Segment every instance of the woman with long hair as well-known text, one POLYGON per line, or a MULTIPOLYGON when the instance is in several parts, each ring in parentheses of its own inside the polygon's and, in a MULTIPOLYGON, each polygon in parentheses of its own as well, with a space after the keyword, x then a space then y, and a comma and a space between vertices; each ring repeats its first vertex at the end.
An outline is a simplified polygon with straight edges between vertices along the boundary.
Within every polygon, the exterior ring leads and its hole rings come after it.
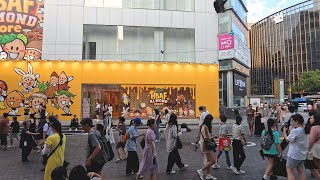
POLYGON ((309 139, 308 150, 309 151, 313 154, 313 160, 318 168, 318 174, 320 174, 320 137, 320 114, 315 114, 311 116, 310 117, 310 124, 311 126, 309 139))
POLYGON ((157 124, 155 131, 154 130, 156 137, 155 142, 160 142, 160 128, 161 120, 160 113, 158 109, 155 109, 155 116, 154 118, 156 122, 156 126, 157 124))
POLYGON ((246 139, 244 135, 244 129, 242 125, 241 126, 242 121, 242 117, 241 116, 237 116, 236 119, 236 124, 233 125, 232 129, 234 138, 232 144, 233 149, 234 165, 231 169, 234 173, 238 175, 241 174, 245 174, 245 171, 244 171, 240 169, 242 165, 246 158, 246 157, 243 146, 247 143, 246 139))
POLYGON ((66 136, 61 132, 61 123, 58 121, 54 121, 51 126, 52 130, 54 134, 48 137, 45 142, 44 153, 45 154, 47 154, 47 161, 45 169, 45 173, 44 180, 51 180, 51 174, 52 172, 56 167, 63 166, 66 140, 66 136))
POLYGON ((151 120, 148 120, 147 124, 149 127, 146 133, 145 138, 145 147, 143 151, 143 156, 140 165, 139 170, 137 174, 136 179, 141 179, 141 176, 145 176, 148 175, 150 176, 150 180, 154 180, 155 179, 155 175, 159 174, 159 169, 157 157, 157 154, 155 146, 155 138, 154 129, 155 131, 157 125, 156 124, 154 119, 149 119, 151 120))
POLYGON ((168 174, 175 174, 176 172, 172 170, 174 164, 178 164, 176 165, 182 170, 188 166, 187 164, 183 164, 180 157, 179 152, 176 146, 178 135, 178 129, 177 116, 174 114, 172 114, 166 126, 165 132, 166 144, 166 148, 168 153, 169 151, 168 162, 166 172, 168 174))
POLYGON ((308 129, 304 127, 304 119, 300 114, 296 114, 292 116, 293 124, 294 128, 291 130, 289 135, 287 135, 287 133, 288 127, 284 126, 283 131, 284 138, 289 142, 289 149, 287 155, 287 161, 286 168, 288 176, 288 180, 293 180, 295 179, 294 172, 293 174, 294 169, 297 169, 299 177, 300 180, 306 180, 304 164, 306 158, 308 147, 308 141, 309 141, 307 133, 308 133, 308 129))
POLYGON ((210 170, 211 166, 215 163, 215 159, 216 155, 215 154, 215 150, 208 150, 205 145, 206 141, 210 141, 214 138, 211 136, 212 130, 212 126, 213 116, 210 114, 208 114, 204 119, 204 120, 200 128, 200 133, 199 131, 200 137, 200 142, 199 140, 200 147, 203 157, 204 165, 201 169, 197 170, 197 172, 200 178, 203 180, 203 179, 217 179, 210 174, 210 170), (204 177, 204 176, 205 172, 206 174, 205 178, 204 177))
POLYGON ((271 146, 268 150, 264 149, 263 148, 263 152, 264 156, 268 158, 268 164, 266 168, 265 173, 262 179, 265 180, 271 179, 270 178, 275 160, 275 158, 283 156, 282 155, 282 150, 280 144, 280 136, 278 130, 277 132, 277 127, 276 125, 277 123, 275 119, 270 118, 267 122, 268 129, 263 131, 261 135, 262 137, 265 136, 269 136, 273 142, 271 146))

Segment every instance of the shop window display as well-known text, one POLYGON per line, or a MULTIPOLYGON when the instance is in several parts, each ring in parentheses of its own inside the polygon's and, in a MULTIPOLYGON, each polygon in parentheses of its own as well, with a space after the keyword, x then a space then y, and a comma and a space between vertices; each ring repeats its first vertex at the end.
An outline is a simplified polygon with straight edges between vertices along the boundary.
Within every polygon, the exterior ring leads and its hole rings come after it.
MULTIPOLYGON (((91 85, 87 85, 89 93, 85 94, 86 98, 90 98, 91 104, 93 106, 96 101, 98 101, 102 104, 110 103, 113 104, 113 108, 115 115, 113 118, 117 118, 117 116, 132 117, 148 118, 153 117, 154 111, 155 109, 159 109, 163 116, 166 109, 176 114, 181 118, 195 118, 195 87, 191 85, 104 85, 106 86, 101 85, 97 86, 91 85)), ((93 107, 90 109, 94 109, 93 107)))

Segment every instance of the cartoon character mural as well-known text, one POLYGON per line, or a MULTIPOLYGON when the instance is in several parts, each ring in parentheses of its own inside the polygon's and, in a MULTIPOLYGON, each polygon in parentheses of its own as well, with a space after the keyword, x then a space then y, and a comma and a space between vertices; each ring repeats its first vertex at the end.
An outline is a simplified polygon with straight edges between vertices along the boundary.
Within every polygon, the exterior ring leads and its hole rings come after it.
POLYGON ((28 41, 27 37, 23 34, 15 34, 11 33, 11 34, 0 35, 0 45, 2 46, 2 50, 7 53, 7 59, 16 60, 23 59, 26 51, 26 46, 28 42, 28 41))
POLYGON ((4 60, 7 59, 8 55, 3 49, 1 45, 0 46, 0 60, 4 60))
POLYGON ((19 110, 19 108, 24 106, 23 101, 24 103, 24 97, 23 93, 19 92, 21 91, 13 90, 15 91, 11 91, 8 95, 5 101, 8 107, 10 107, 12 110, 7 114, 12 115, 14 116, 18 114, 19 110))
POLYGON ((125 93, 123 93, 122 97, 123 103, 125 108, 130 107, 130 101, 129 96, 125 93))
POLYGON ((28 71, 27 73, 22 70, 23 69, 18 68, 14 68, 15 72, 22 77, 21 81, 18 84, 20 88, 21 84, 24 88, 23 93, 28 94, 28 93, 34 91, 32 90, 38 86, 38 81, 37 81, 40 76, 39 74, 33 74, 33 68, 31 64, 29 62, 28 64, 28 71))
POLYGON ((48 82, 47 83, 47 90, 46 88, 45 93, 48 98, 49 99, 53 99, 55 96, 56 91, 58 91, 58 88, 59 78, 58 74, 54 71, 51 75, 50 77, 50 81, 48 82))
POLYGON ((28 44, 27 44, 26 48, 26 52, 24 58, 26 60, 40 60, 42 56, 42 42, 40 41, 33 41, 28 44))
POLYGON ((62 109, 65 113, 65 115, 71 115, 70 108, 70 107, 73 103, 72 98, 76 97, 75 96, 75 95, 71 93, 67 90, 60 90, 55 93, 55 96, 53 100, 51 100, 52 104, 52 106, 56 108, 57 109, 62 109))
POLYGON ((39 113, 41 109, 41 107, 46 106, 48 102, 47 96, 45 94, 38 92, 31 94, 29 98, 27 99, 30 101, 32 109, 33 109, 34 113, 39 113))
POLYGON ((72 76, 67 76, 67 75, 63 70, 59 76, 59 83, 58 90, 67 90, 71 87, 67 86, 69 85, 67 84, 75 78, 72 76))
POLYGON ((8 108, 5 106, 5 100, 7 97, 8 86, 7 86, 6 82, 5 82, 2 80, 0 80, 0 110, 4 110, 8 108))

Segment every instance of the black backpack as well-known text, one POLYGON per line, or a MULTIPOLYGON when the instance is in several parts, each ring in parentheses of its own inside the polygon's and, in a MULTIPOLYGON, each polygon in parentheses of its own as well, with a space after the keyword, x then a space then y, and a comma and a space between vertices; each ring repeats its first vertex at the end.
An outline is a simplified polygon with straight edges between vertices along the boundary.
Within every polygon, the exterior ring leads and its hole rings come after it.
POLYGON ((112 148, 111 143, 104 137, 106 136, 101 136, 97 134, 94 132, 93 132, 99 142, 100 145, 102 149, 101 149, 104 162, 112 161, 115 155, 112 148))
POLYGON ((267 151, 269 150, 274 142, 273 134, 272 137, 268 132, 267 130, 263 136, 262 136, 260 140, 261 140, 261 148, 267 151))

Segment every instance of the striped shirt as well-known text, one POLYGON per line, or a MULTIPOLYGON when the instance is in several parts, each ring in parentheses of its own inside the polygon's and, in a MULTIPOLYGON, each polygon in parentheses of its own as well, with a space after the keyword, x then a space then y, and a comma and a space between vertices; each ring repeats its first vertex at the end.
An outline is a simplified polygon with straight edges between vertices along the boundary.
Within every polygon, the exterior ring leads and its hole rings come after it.
POLYGON ((244 130, 242 125, 234 124, 232 130, 233 134, 233 138, 239 140, 243 139, 242 138, 242 134, 244 134, 244 130))

